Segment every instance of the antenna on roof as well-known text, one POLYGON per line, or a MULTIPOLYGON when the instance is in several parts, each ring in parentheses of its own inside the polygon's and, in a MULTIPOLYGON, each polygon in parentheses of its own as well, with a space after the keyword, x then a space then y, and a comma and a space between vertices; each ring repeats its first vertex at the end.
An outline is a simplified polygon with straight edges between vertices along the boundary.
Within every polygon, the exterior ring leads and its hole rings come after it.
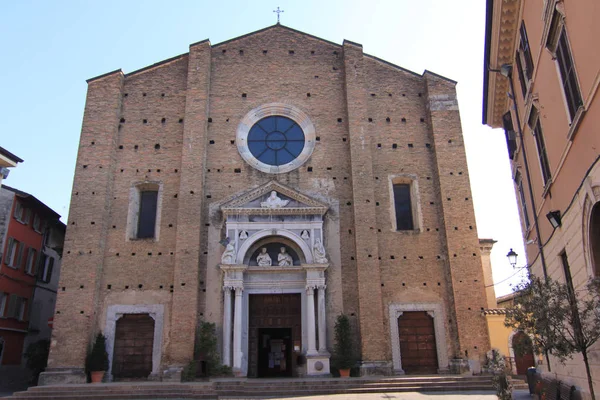
POLYGON ((274 13, 277 13, 277 24, 280 24, 280 13, 283 13, 284 11, 285 10, 280 10, 280 8, 278 5, 277 10, 273 10, 274 13))

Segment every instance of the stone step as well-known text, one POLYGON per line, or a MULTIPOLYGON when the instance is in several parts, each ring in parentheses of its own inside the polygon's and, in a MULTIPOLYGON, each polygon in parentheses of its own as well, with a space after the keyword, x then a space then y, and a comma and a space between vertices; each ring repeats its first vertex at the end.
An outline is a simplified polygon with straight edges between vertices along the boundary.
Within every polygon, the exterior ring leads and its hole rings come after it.
POLYGON ((267 396, 292 396, 400 392, 483 391, 492 391, 491 377, 471 376, 420 376, 409 377, 328 379, 279 379, 264 380, 245 379, 241 380, 225 379, 208 382, 182 383, 169 383, 163 384, 159 382, 135 383, 123 382, 108 384, 57 385, 53 386, 33 387, 27 391, 15 393, 10 399, 32 400, 37 399, 63 399, 68 400, 91 399, 185 399, 216 399, 223 396, 230 397, 267 396))

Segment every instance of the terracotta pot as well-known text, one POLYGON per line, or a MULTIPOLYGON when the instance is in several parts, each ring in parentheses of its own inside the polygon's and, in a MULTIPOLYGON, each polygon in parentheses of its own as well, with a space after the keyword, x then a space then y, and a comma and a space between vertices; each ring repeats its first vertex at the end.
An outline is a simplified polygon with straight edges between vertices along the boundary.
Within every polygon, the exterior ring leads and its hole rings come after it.
POLYGON ((348 378, 350 375, 350 369, 339 369, 340 377, 344 378, 348 378))
POLYGON ((90 372, 91 378, 91 383, 101 383, 104 375, 105 373, 105 371, 92 371, 90 372))

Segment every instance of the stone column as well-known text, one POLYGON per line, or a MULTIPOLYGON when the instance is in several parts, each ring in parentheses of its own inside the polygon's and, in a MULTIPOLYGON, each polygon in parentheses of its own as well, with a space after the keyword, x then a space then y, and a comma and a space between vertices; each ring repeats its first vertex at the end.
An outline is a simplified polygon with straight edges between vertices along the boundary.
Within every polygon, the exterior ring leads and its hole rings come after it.
POLYGON ((307 355, 314 355, 318 354, 316 349, 315 326, 315 317, 314 294, 314 286, 306 286, 307 298, 307 324, 308 340, 308 344, 307 355))
MULTIPOLYGON (((239 375, 241 371, 242 363, 242 303, 243 287, 236 287, 235 292, 234 325, 233 353, 233 369, 235 374, 239 375)), ((314 332, 314 326, 313 329, 314 332)))
POLYGON ((326 285, 318 286, 318 324, 319 354, 327 353, 326 338, 326 318, 325 293, 326 285))
POLYGON ((222 361, 224 365, 231 366, 231 320, 232 314, 231 291, 231 287, 223 287, 224 295, 224 303, 223 326, 223 348, 222 361))

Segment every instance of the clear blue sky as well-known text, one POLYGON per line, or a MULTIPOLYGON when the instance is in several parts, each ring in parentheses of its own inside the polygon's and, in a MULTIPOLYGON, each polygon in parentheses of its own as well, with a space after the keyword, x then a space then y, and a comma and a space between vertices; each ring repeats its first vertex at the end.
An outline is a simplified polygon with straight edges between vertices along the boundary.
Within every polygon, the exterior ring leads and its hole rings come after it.
MULTIPOLYGON (((281 24, 341 44, 344 38, 362 44, 365 52, 419 73, 427 69, 456 80, 477 218, 479 237, 499 240, 492 253, 495 281, 501 281, 513 274, 505 256, 511 246, 521 255, 520 266, 525 259, 508 160, 502 131, 491 130, 481 125, 482 80, 485 16, 485 2, 481 0, 388 0, 293 1, 289 0, 217 1, 159 1, 155 0, 47 1, 20 0, 3 2, 0 6, 0 47, 3 61, 0 65, 0 145, 26 161, 12 170, 5 184, 33 194, 67 219, 73 175, 86 92, 86 79, 120 68, 126 73, 186 52, 190 44, 207 38, 214 44, 269 26, 276 22, 275 8, 282 7, 281 24)), ((497 285, 497 294, 506 294, 510 289, 507 282, 497 285)))

